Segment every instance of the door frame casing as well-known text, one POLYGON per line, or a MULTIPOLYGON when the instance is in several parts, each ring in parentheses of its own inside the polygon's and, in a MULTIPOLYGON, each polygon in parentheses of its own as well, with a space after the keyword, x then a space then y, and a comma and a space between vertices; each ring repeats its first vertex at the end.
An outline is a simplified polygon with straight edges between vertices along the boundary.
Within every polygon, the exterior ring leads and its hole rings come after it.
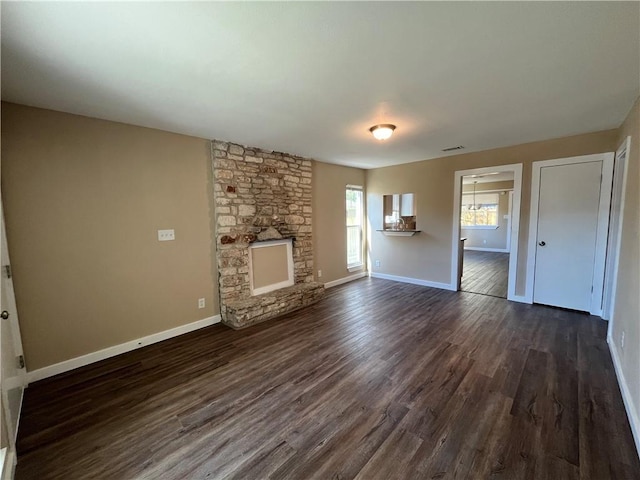
POLYGON ((526 286, 525 297, 527 303, 533 303, 537 242, 541 168, 602 161, 602 175, 598 213, 598 224, 596 236, 595 257, 592 281, 592 288, 589 314, 602 316, 602 302, 604 287, 604 279, 607 244, 609 217, 613 172, 614 152, 603 153, 532 162, 532 183, 530 204, 529 233, 527 255, 526 286))
MULTIPOLYGON (((5 430, 8 436, 8 444, 3 463, 0 469, 0 478, 4 480, 13 478, 17 461, 16 443, 23 403, 24 390, 28 385, 25 366, 18 369, 18 375, 10 379, 4 378, 3 372, 0 386, 1 408, 0 414, 3 418, 5 425, 5 430), (8 397, 6 393, 8 388, 12 388, 21 388, 21 395, 16 418, 15 427, 8 409, 8 397)), ((2 269, 0 283, 0 290, 6 290, 4 297, 8 304, 3 306, 11 313, 10 319, 1 321, 12 323, 10 341, 13 345, 15 355, 24 357, 21 335, 18 320, 18 314, 12 278, 6 276, 3 265, 11 265, 9 256, 4 215, 3 203, 0 198, 0 220, 1 224, 0 255, 0 262, 2 269)))
POLYGON ((506 248, 507 252, 511 253, 512 242, 511 235, 511 228, 513 212, 514 191, 513 189, 507 192, 508 198, 508 227, 506 243, 506 248))
MULTIPOLYGON (((612 193, 612 202, 611 209, 617 203, 619 207, 616 217, 611 216, 610 221, 615 222, 610 225, 610 232, 612 227, 617 227, 613 238, 610 235, 607 250, 607 258, 605 272, 605 279, 603 297, 603 309, 602 318, 606 320, 612 320, 615 309, 615 294, 617 290, 617 277, 619 264, 620 250, 622 237, 623 219, 628 171, 628 157, 630 149, 631 137, 627 136, 617 150, 615 154, 612 193), (621 163, 620 157, 625 158, 622 166, 621 163), (612 239, 616 244, 610 243, 612 239)), ((612 210, 611 215, 615 214, 612 210)))
POLYGON ((522 301, 521 297, 515 294, 516 285, 520 215, 523 164, 517 164, 497 165, 466 170, 454 171, 454 199, 452 241, 451 274, 450 289, 456 291, 458 283, 458 256, 460 245, 460 217, 462 186, 462 177, 466 176, 491 173, 496 171, 507 172, 513 172, 514 176, 512 211, 510 230, 511 248, 509 254, 509 266, 507 300, 522 301))

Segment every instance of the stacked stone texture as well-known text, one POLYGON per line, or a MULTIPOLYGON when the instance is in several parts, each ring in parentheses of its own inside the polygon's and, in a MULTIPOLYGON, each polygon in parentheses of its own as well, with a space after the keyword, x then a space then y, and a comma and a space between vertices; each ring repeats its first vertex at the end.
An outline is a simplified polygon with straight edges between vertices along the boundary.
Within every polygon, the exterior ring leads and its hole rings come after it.
POLYGON ((246 147, 228 142, 212 141, 217 250, 222 320, 236 328, 254 323, 257 318, 264 320, 310 303, 310 298, 320 295, 317 284, 313 284, 312 201, 312 166, 310 160, 287 154, 246 147), (254 241, 259 233, 273 226, 283 237, 294 237, 293 248, 295 287, 270 293, 265 296, 251 297, 249 274, 249 244, 254 241), (234 324, 236 307, 241 307, 244 325, 234 324), (293 303, 281 311, 273 306, 285 303, 290 299, 293 303), (308 290, 309 294, 303 300, 301 292, 308 290))

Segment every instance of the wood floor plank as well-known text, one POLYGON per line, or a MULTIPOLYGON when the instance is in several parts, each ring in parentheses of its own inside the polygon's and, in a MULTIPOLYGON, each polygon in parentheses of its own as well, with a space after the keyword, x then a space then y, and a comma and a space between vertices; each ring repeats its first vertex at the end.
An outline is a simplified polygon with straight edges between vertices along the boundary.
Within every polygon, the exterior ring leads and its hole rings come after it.
POLYGON ((592 480, 603 478, 640 478, 640 473, 634 470, 637 459, 636 455, 628 449, 617 450, 608 448, 602 449, 604 444, 618 444, 625 435, 625 418, 613 413, 623 407, 608 351, 599 339, 590 333, 580 333, 578 337, 579 375, 579 430, 580 472, 581 478, 592 480))
POLYGON ((378 416, 371 415, 357 428, 345 432, 339 440, 345 445, 349 445, 349 448, 344 448, 340 445, 336 445, 331 449, 325 449, 323 457, 318 462, 313 474, 318 478, 354 478, 362 469, 395 429, 407 412, 409 408, 395 404, 391 404, 378 416))
POLYGON ((408 467, 412 458, 422 443, 422 439, 403 429, 399 428, 393 431, 386 441, 382 445, 371 460, 363 468, 355 478, 359 480, 401 478, 406 478, 413 473, 408 467))
POLYGON ((542 306, 517 304, 491 296, 446 291, 376 279, 364 279, 327 290, 326 298, 310 307, 238 332, 218 324, 33 384, 26 391, 18 442, 17 480, 152 479, 262 479, 483 478, 518 480, 531 478, 640 479, 640 467, 605 338, 606 323, 595 317, 542 306))
POLYGON ((226 478, 230 480, 240 480, 264 478, 271 478, 276 470, 278 470, 281 465, 287 461, 295 454, 295 450, 288 445, 285 441, 274 441, 263 446, 236 470, 230 473, 226 478), (277 443, 274 447, 273 443, 277 443))
POLYGON ((427 436, 423 431, 421 437, 424 441, 419 451, 414 458, 411 468, 415 475, 421 478, 465 478, 471 465, 474 450, 477 442, 486 435, 487 418, 485 416, 488 410, 493 410, 492 398, 487 395, 490 379, 481 374, 467 374, 462 384, 451 397, 444 410, 437 420, 433 422, 427 436), (464 426, 473 423, 476 427, 471 431, 464 426))
POLYGON ((490 423, 490 427, 484 438, 484 440, 475 446, 474 455, 469 468, 470 476, 481 479, 490 478, 500 478, 505 468, 505 455, 508 449, 509 439, 505 432, 509 432, 514 418, 509 413, 512 407, 512 403, 513 399, 505 396, 498 392, 498 398, 504 400, 501 402, 496 402, 496 409, 491 412, 495 416, 490 423))
POLYGON ((498 297, 503 298, 507 298, 509 259, 509 253, 464 250, 463 271, 461 286, 462 291, 498 297))
POLYGON ((546 391, 546 402, 547 408, 544 414, 542 434, 543 435, 544 449, 547 454, 563 460, 574 467, 579 467, 579 432, 578 373, 573 363, 568 361, 564 355, 550 357, 546 391))

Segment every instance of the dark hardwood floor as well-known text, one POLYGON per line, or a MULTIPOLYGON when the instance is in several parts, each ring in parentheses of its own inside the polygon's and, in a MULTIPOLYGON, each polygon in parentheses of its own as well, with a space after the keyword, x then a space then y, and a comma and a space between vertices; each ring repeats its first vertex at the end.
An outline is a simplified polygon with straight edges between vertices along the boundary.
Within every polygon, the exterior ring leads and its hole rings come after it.
POLYGON ((377 279, 364 279, 329 290, 326 299, 304 310, 239 332, 217 325, 110 359, 33 385, 27 389, 19 438, 18 479, 341 479, 587 479, 640 479, 640 467, 605 339, 606 323, 595 317, 546 307, 519 304, 493 297, 433 289, 377 279))
POLYGON ((494 296, 507 299, 509 259, 509 254, 507 253, 464 250, 463 275, 461 285, 461 291, 494 296))

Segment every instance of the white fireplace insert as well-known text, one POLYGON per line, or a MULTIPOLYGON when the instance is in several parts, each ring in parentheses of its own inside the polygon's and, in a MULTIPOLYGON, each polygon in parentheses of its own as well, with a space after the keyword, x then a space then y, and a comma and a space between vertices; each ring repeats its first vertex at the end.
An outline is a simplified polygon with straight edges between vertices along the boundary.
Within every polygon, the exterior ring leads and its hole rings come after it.
POLYGON ((292 238, 285 239, 273 240, 253 243, 249 247, 249 274, 251 295, 253 296, 262 294, 289 286, 294 285, 294 267, 292 247, 292 238))

